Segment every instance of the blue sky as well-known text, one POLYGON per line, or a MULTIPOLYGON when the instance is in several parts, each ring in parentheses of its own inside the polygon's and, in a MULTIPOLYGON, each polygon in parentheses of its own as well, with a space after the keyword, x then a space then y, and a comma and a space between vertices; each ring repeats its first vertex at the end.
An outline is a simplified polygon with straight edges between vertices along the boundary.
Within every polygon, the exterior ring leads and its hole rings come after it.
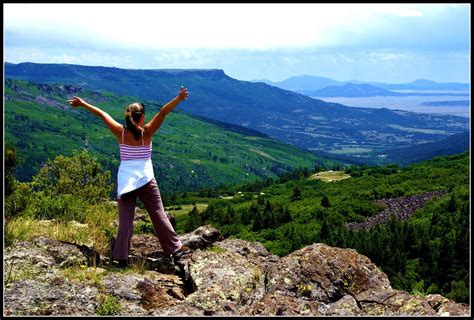
POLYGON ((231 77, 242 80, 265 79, 276 81, 303 74, 326 77, 341 81, 353 80, 401 83, 423 78, 441 82, 470 82, 470 4, 277 4, 78 4, 4 4, 4 61, 11 62, 65 63, 109 66, 134 69, 162 69, 171 68, 222 69, 231 77))

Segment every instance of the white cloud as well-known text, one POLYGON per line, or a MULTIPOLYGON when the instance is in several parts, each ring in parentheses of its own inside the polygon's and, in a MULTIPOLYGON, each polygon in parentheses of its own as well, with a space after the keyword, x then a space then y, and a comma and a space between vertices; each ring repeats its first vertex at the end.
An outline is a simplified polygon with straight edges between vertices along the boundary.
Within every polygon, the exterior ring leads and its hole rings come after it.
POLYGON ((183 49, 181 50, 160 50, 153 54, 153 59, 156 63, 158 68, 207 68, 211 65, 216 64, 216 52, 208 50, 183 49))
POLYGON ((311 74, 329 77, 342 81, 350 79, 400 81, 417 79, 423 65, 427 78, 443 80, 443 74, 450 74, 450 81, 468 81, 470 54, 470 6, 466 4, 279 4, 210 4, 4 4, 4 60, 10 62, 69 63, 110 66, 125 68, 221 68, 231 76, 246 80, 266 78, 276 81, 300 74, 311 74))
POLYGON ((345 40, 353 34, 358 34, 370 31, 371 24, 388 16, 405 17, 422 17, 424 11, 432 9, 438 5, 420 4, 256 4, 211 4, 4 4, 4 24, 6 29, 24 33, 35 33, 39 38, 43 34, 51 34, 72 43, 76 41, 81 44, 94 40, 94 45, 105 45, 123 48, 151 49, 164 48, 240 48, 260 50, 272 48, 329 46, 345 40))
POLYGON ((46 51, 33 47, 11 47, 5 51, 4 58, 5 61, 13 63, 29 62, 48 63, 57 63, 78 64, 100 66, 121 67, 136 68, 143 67, 136 58, 131 57, 127 54, 118 54, 111 52, 93 52, 81 49, 72 49, 56 48, 46 51))
POLYGON ((407 53, 391 52, 383 51, 379 51, 377 52, 372 52, 368 54, 368 58, 373 60, 377 62, 400 62, 409 60, 413 59, 413 56, 407 53))

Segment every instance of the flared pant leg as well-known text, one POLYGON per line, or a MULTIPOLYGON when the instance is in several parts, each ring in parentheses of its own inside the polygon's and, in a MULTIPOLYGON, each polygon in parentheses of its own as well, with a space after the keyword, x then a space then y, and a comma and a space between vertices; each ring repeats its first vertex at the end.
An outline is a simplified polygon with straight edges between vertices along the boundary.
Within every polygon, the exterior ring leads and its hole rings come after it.
POLYGON ((136 204, 136 193, 137 192, 133 191, 122 195, 120 199, 118 199, 119 221, 118 233, 114 243, 112 254, 112 259, 123 260, 127 260, 128 258, 133 230, 133 221, 135 212, 136 204))
POLYGON ((170 255, 181 248, 182 244, 165 213, 159 189, 155 177, 151 181, 144 186, 138 189, 138 195, 147 210, 149 214, 157 236, 159 240, 165 255, 170 255))
POLYGON ((170 255, 181 248, 182 244, 165 213, 159 189, 156 180, 153 178, 150 182, 136 190, 122 195, 118 200, 119 214, 119 224, 117 237, 114 246, 112 255, 113 259, 122 260, 128 259, 129 252, 130 248, 131 238, 133 234, 133 221, 136 205, 136 197, 138 196, 144 205, 149 215, 155 230, 157 236, 165 255, 170 255))

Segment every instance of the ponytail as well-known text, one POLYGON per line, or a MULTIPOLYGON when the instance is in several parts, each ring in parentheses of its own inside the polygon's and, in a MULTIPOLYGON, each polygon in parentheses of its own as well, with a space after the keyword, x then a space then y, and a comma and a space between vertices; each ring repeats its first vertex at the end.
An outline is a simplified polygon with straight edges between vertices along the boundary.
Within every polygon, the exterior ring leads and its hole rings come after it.
POLYGON ((137 102, 129 105, 126 110, 125 115, 126 128, 131 131, 133 135, 135 140, 139 140, 141 137, 144 130, 144 129, 137 124, 140 120, 140 119, 145 112, 144 104, 137 102))

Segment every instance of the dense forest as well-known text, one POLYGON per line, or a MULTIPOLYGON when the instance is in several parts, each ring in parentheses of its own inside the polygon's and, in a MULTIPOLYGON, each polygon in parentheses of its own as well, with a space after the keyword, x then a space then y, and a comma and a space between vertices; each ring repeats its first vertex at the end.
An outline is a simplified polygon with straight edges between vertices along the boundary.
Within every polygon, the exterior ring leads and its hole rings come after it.
POLYGON ((217 199, 210 201, 206 209, 200 212, 195 208, 186 216, 178 216, 184 231, 191 230, 197 226, 208 223, 213 224, 227 236, 259 241, 274 254, 283 255, 315 242, 323 242, 332 246, 353 248, 372 259, 390 277, 393 287, 420 294, 439 293, 458 301, 469 302, 469 213, 469 153, 439 158, 402 168, 395 165, 379 166, 351 166, 345 170, 352 178, 328 183, 310 178, 307 170, 296 170, 291 180, 283 179, 245 185, 233 190, 236 196, 231 199, 217 199), (377 224, 367 230, 354 230, 347 227, 348 222, 361 222, 382 212, 385 207, 378 200, 414 196, 430 192, 438 192, 439 196, 434 197, 420 208, 413 211, 408 219, 390 219, 384 224, 377 224))

